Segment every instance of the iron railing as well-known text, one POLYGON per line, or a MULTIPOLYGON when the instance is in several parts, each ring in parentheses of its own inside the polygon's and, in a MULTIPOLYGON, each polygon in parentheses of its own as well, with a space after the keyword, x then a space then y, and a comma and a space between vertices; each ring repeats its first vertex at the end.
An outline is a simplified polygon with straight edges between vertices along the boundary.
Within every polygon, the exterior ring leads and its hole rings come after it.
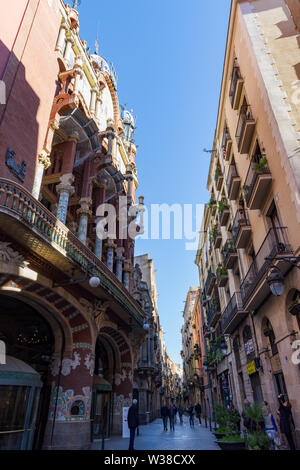
POLYGON ((221 147, 222 145, 223 150, 226 150, 227 143, 231 138, 229 131, 227 127, 227 125, 224 129, 223 138, 222 137, 222 142, 221 147))
POLYGON ((244 132, 247 121, 252 120, 253 118, 250 105, 244 105, 242 106, 241 107, 238 122, 236 132, 236 138, 238 146, 239 149, 244 132))
POLYGON ((223 263, 225 267, 226 265, 230 254, 236 254, 237 252, 236 248, 235 248, 233 240, 227 240, 223 248, 222 247, 223 263))
POLYGON ((85 271, 89 265, 90 273, 100 278, 102 286, 109 291, 128 309, 132 312, 135 317, 140 323, 143 321, 144 313, 140 306, 123 285, 99 258, 88 248, 63 224, 44 206, 36 199, 22 186, 10 180, 0 178, 0 212, 5 213, 18 220, 26 227, 35 233, 70 261, 76 263, 85 271))
POLYGON ((206 311, 206 314, 208 326, 210 326, 216 318, 221 312, 219 300, 215 299, 214 299, 208 303, 206 311))
POLYGON ((207 294, 208 288, 213 279, 216 279, 216 275, 212 272, 211 267, 208 272, 205 284, 205 291, 207 294))
POLYGON ((279 255, 291 254, 292 252, 288 239, 286 227, 271 227, 269 230, 265 238, 242 283, 240 289, 243 302, 247 300, 257 285, 265 274, 273 262, 265 258, 272 258, 279 255))
POLYGON ((262 158, 262 155, 256 155, 258 156, 254 156, 249 166, 249 167, 245 181, 244 187, 243 187, 245 195, 247 206, 250 200, 254 186, 256 182, 257 178, 260 174, 270 174, 270 170, 267 164, 265 165, 264 165, 263 169, 259 171, 255 169, 255 161, 259 161, 260 158, 262 158))
POLYGON ((232 73, 230 86, 229 93, 230 100, 232 107, 233 105, 234 100, 237 84, 238 79, 242 78, 241 76, 240 69, 236 62, 235 62, 232 73))
POLYGON ((248 215, 248 211, 245 209, 238 209, 238 210, 234 218, 232 226, 232 239, 234 244, 236 244, 236 243, 240 229, 241 226, 250 226, 249 216, 248 215))
POLYGON ((240 292, 235 292, 229 301, 223 313, 222 312, 221 322, 221 326, 223 332, 225 329, 234 317, 239 309, 241 310, 243 308, 243 304, 240 292))
POLYGON ((227 191, 229 195, 231 185, 232 183, 233 178, 234 178, 239 176, 237 170, 236 166, 232 164, 229 167, 226 180, 227 191))

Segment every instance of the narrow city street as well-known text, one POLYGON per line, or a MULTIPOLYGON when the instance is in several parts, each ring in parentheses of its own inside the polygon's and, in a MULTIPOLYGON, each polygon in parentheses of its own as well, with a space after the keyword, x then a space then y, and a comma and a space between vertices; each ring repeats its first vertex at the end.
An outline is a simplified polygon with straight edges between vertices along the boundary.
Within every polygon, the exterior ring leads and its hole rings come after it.
MULTIPOLYGON (((204 421, 201 426, 195 421, 194 429, 190 427, 188 417, 184 416, 184 421, 183 425, 179 425, 179 418, 175 426, 175 431, 170 431, 168 426, 168 431, 163 431, 162 419, 158 419, 147 425, 140 426, 139 434, 135 439, 135 449, 138 450, 219 450, 219 446, 215 442, 214 434, 210 432, 209 427, 205 428, 204 421)), ((114 436, 105 440, 105 450, 128 450, 129 439, 118 436, 114 436)), ((93 443, 91 447, 92 450, 100 450, 102 442, 98 441, 93 443)))

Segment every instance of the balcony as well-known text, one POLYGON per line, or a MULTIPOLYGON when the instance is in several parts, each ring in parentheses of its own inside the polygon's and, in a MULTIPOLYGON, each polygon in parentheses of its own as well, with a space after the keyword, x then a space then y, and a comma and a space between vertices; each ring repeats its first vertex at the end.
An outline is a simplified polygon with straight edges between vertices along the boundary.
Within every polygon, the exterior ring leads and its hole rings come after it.
POLYGON ((239 176, 235 165, 230 165, 228 171, 226 182, 228 196, 229 200, 235 200, 237 199, 241 183, 241 179, 239 176))
POLYGON ((218 166, 215 171, 215 177, 216 189, 219 191, 221 189, 223 182, 223 175, 221 170, 218 166))
MULTIPOLYGON (((0 225, 2 231, 23 245, 25 249, 56 267, 62 274, 64 280, 68 277, 75 265, 85 273, 87 266, 91 266, 90 273, 100 278, 101 283, 99 288, 93 290, 93 295, 100 296, 105 298, 109 295, 111 306, 124 319, 128 317, 127 311, 132 313, 133 317, 142 330, 144 313, 140 306, 116 277, 94 254, 91 250, 84 245, 76 236, 22 186, 4 178, 0 178, 0 225)), ((81 286, 89 291, 89 285, 88 281, 81 286)))
POLYGON ((212 231, 212 242, 215 248, 220 248, 222 241, 222 236, 221 231, 219 227, 215 226, 212 231))
POLYGON ((236 131, 236 137, 238 149, 239 153, 244 154, 248 154, 253 135, 256 122, 253 118, 251 111, 250 105, 243 105, 241 108, 236 131))
POLYGON ((242 248, 246 248, 251 236, 252 231, 248 215, 248 211, 244 209, 238 209, 233 222, 232 229, 232 234, 234 246, 238 249, 242 248))
POLYGON ((227 161, 229 160, 231 150, 232 146, 232 140, 228 129, 227 126, 224 130, 221 147, 222 147, 223 158, 227 161))
POLYGON ((270 290, 266 280, 266 274, 272 263, 271 261, 265 259, 265 258, 277 256, 281 259, 273 262, 281 271, 284 276, 291 266, 284 258, 293 255, 291 248, 288 241, 287 232, 287 228, 279 227, 272 227, 269 230, 261 246, 242 283, 240 290, 244 306, 249 310, 255 310, 270 294, 270 290))
POLYGON ((221 317, 221 327, 223 334, 232 334, 236 329, 240 323, 244 320, 248 313, 247 311, 243 309, 243 305, 241 296, 240 292, 236 292, 232 296, 221 317))
POLYGON ((232 73, 231 82, 229 91, 229 95, 232 108, 236 111, 238 109, 241 96, 244 82, 241 76, 240 69, 236 61, 235 61, 232 73))
POLYGON ((218 209, 220 225, 222 226, 226 226, 227 223, 229 218, 230 213, 229 209, 229 205, 228 205, 226 200, 224 199, 223 198, 221 202, 219 202, 218 209))
POLYGON ((255 157, 250 164, 243 189, 244 189, 245 197, 247 205, 250 210, 261 209, 264 201, 269 192, 271 185, 272 181, 272 177, 270 171, 268 167, 266 158, 260 155, 259 162, 254 164, 255 157))
POLYGON ((228 240, 225 244, 222 250, 223 260, 223 264, 226 269, 232 269, 238 258, 237 250, 236 249, 232 240, 228 240))
POLYGON ((216 281, 216 276, 209 268, 208 274, 206 280, 205 287, 205 291, 207 295, 211 295, 209 294, 211 293, 216 281))
POLYGON ((214 327, 219 319, 221 313, 220 309, 220 305, 218 300, 214 299, 215 300, 210 301, 206 309, 206 311, 207 323, 209 327, 214 327))
POLYGON ((216 272, 217 281, 218 287, 225 287, 228 281, 228 274, 227 269, 223 266, 219 264, 219 265, 216 272))

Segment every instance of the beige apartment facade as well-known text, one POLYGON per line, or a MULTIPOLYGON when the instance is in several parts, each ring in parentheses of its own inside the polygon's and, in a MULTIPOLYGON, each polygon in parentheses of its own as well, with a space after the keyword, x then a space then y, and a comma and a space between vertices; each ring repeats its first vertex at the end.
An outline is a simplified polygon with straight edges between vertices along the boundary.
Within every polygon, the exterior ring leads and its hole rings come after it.
POLYGON ((199 270, 203 309, 205 313, 207 342, 213 353, 210 357, 211 386, 215 400, 235 404, 241 412, 244 398, 250 401, 268 400, 273 412, 278 408, 277 394, 284 393, 290 401, 299 445, 300 431, 300 371, 295 347, 299 338, 300 319, 299 310, 300 273, 297 267, 300 245, 300 63, 299 34, 300 3, 291 1, 278 0, 234 1, 231 8, 218 115, 207 185, 211 198, 205 208, 196 260, 199 270), (273 295, 270 289, 276 275, 283 291, 273 295), (220 355, 222 341, 227 343, 227 354, 220 355))

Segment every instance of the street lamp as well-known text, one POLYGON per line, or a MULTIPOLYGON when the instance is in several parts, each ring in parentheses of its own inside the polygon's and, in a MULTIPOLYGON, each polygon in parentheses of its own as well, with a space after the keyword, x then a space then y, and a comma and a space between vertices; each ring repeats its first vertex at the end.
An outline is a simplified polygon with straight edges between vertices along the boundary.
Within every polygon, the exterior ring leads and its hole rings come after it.
POLYGON ((272 266, 268 273, 266 277, 266 280, 268 284, 273 295, 277 296, 281 296, 283 294, 284 290, 284 279, 282 274, 279 268, 275 266, 272 266))

